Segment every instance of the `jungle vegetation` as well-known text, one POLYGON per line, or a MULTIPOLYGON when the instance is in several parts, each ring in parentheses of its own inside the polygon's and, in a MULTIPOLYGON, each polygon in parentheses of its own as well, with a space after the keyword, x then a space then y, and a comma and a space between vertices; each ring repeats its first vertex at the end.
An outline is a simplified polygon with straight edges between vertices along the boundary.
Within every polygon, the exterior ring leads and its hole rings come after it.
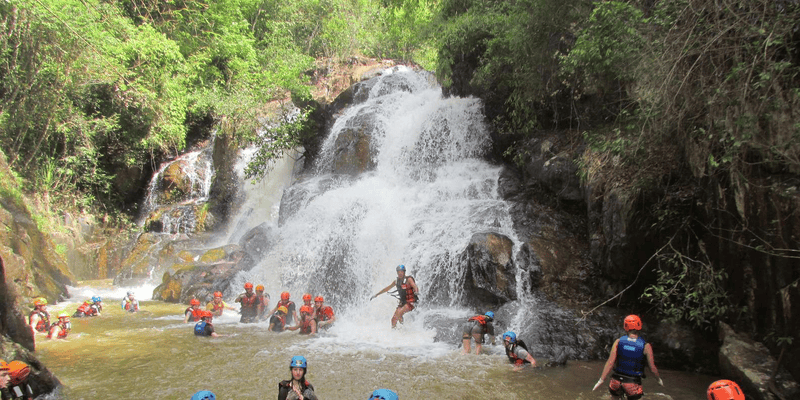
MULTIPOLYGON (((743 179, 765 173, 800 175, 799 67, 800 5, 794 1, 672 0, 667 1, 501 0, 9 0, 0 3, 0 146, 27 193, 47 194, 50 202, 126 215, 130 204, 119 196, 119 172, 144 166, 183 151, 196 127, 209 123, 242 142, 256 140, 257 116, 265 102, 287 98, 306 99, 310 92, 309 73, 321 61, 340 63, 355 55, 411 61, 434 71, 451 93, 482 96, 507 160, 524 165, 528 152, 526 141, 543 130, 562 130, 589 147, 580 161, 585 180, 601 174, 616 176, 623 185, 653 185, 668 168, 698 179, 723 174, 743 179)), ((660 278, 645 294, 665 315, 704 326, 730 309, 716 283, 724 273, 705 258, 692 258, 677 244, 660 254, 660 278)), ((692 242, 691 223, 668 204, 654 211, 665 232, 671 232, 676 241, 692 242)), ((302 141, 303 126, 273 130, 262 161, 302 141)), ((254 165, 250 173, 256 177, 263 165, 254 165)), ((694 255, 703 255, 702 246, 695 246, 694 255)))

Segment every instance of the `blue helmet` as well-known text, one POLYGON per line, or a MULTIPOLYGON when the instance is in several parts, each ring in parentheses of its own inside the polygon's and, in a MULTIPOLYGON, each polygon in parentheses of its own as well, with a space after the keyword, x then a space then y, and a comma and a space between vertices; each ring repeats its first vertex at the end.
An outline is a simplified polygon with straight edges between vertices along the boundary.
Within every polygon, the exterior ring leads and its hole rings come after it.
POLYGON ((97 303, 102 302, 102 298, 98 296, 94 296, 91 298, 92 302, 97 303))
POLYGON ((369 400, 399 400, 399 396, 395 392, 388 389, 377 389, 370 396, 369 400))
POLYGON ((201 390, 203 391, 199 391, 192 396, 190 400, 216 400, 215 394, 213 392, 205 390, 201 390))
POLYGON ((307 363, 306 359, 302 356, 293 356, 290 363, 290 368, 298 368, 296 367, 307 369, 307 363))
POLYGON ((502 337, 504 341, 508 339, 511 344, 516 343, 516 335, 515 333, 511 331, 506 331, 502 336, 502 337))
POLYGON ((405 266, 401 264, 396 267, 396 271, 406 271, 406 267, 405 266))
POLYGON ((494 319, 495 316, 493 312, 491 311, 489 311, 485 313, 485 316, 490 318, 493 319, 494 319))

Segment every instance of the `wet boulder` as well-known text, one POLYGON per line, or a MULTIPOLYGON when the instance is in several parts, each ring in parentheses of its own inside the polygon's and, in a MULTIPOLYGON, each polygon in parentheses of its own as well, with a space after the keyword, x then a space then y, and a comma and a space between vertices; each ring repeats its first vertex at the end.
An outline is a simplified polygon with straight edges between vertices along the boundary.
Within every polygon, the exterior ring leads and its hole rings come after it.
POLYGON ((777 361, 771 356, 768 349, 762 343, 752 341, 745 336, 737 333, 727 324, 720 322, 719 334, 722 345, 719 351, 720 369, 723 375, 738 383, 745 393, 755 399, 763 400, 794 399, 800 398, 800 386, 784 368, 778 365, 777 361), (776 378, 771 379, 774 373, 776 378))
POLYGON ((213 296, 213 292, 218 291, 224 292, 230 285, 231 280, 241 271, 246 271, 252 268, 254 264, 252 259, 237 245, 229 245, 205 251, 201 255, 190 258, 188 253, 184 253, 184 261, 172 265, 169 270, 164 273, 161 284, 154 289, 152 299, 178 303, 187 303, 192 297, 208 302, 213 296))
POLYGON ((501 234, 492 232, 474 234, 469 243, 462 253, 451 258, 449 255, 442 255, 437 262, 444 264, 454 263, 459 266, 455 275, 450 267, 439 268, 440 272, 433 276, 431 287, 427 294, 430 298, 422 300, 440 304, 447 304, 455 301, 451 297, 451 285, 458 287, 463 294, 455 300, 458 304, 476 307, 480 309, 497 306, 506 302, 516 299, 516 288, 515 267, 512 256, 513 242, 507 237, 501 234))
POLYGON ((271 239, 275 234, 269 225, 265 223, 263 223, 248 231, 239 241, 239 245, 252 259, 256 263, 264 258, 270 249, 271 247, 271 239))

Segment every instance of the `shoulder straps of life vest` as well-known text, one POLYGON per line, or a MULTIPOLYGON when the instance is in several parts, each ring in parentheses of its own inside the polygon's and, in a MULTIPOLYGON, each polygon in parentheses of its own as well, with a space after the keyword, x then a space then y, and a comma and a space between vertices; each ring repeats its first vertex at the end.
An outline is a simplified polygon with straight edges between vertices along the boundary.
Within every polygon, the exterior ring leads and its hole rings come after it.
POLYGON ((486 325, 487 321, 486 320, 486 316, 484 315, 478 315, 469 318, 468 321, 477 321, 482 325, 486 325))

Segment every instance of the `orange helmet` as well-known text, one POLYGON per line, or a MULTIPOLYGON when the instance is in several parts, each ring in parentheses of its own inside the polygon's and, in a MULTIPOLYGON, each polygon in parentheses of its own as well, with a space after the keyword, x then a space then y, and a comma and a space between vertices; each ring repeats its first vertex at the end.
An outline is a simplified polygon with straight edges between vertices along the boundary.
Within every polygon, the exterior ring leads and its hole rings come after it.
POLYGON ((30 373, 30 367, 25 363, 21 361, 13 361, 7 364, 10 375, 10 379, 12 386, 16 386, 22 384, 26 379, 30 373))
POLYGON ((642 324, 641 320, 638 316, 634 315, 628 315, 624 320, 624 328, 626 331, 635 330, 641 330, 642 328, 642 324))
POLYGON ((300 311, 301 315, 304 314, 313 314, 313 307, 311 306, 303 305, 302 307, 301 305, 300 311))
POLYGON ((213 318, 213 315, 211 311, 206 310, 202 310, 199 312, 199 316, 202 318, 213 318))
POLYGON ((316 302, 324 302, 324 300, 323 296, 318 296, 313 300, 316 302))
POLYGON ((281 295, 281 299, 285 301, 290 299, 290 295, 289 292, 282 292, 281 295))
POLYGON ((249 282, 247 282, 244 284, 244 288, 247 289, 253 289, 253 284, 249 282))
POLYGON ((312 299, 312 295, 311 295, 307 293, 305 294, 304 294, 302 299, 307 302, 310 302, 312 299))
POLYGON ((255 288, 256 291, 263 291, 265 290, 264 286, 259 284, 255 288))
POLYGON ((218 291, 215 291, 214 293, 214 297, 221 297, 219 298, 223 297, 223 296, 222 292, 218 291))
POLYGON ((289 313, 288 312, 288 309, 284 306, 281 306, 277 308, 277 311, 281 312, 285 314, 289 313))
POLYGON ((745 397, 740 388, 735 382, 728 380, 719 380, 714 382, 708 387, 707 394, 708 400, 745 400, 745 397))
POLYGON ((198 305, 198 306, 200 305, 200 301, 198 299, 194 298, 193 297, 190 301, 190 305, 193 306, 198 305))

